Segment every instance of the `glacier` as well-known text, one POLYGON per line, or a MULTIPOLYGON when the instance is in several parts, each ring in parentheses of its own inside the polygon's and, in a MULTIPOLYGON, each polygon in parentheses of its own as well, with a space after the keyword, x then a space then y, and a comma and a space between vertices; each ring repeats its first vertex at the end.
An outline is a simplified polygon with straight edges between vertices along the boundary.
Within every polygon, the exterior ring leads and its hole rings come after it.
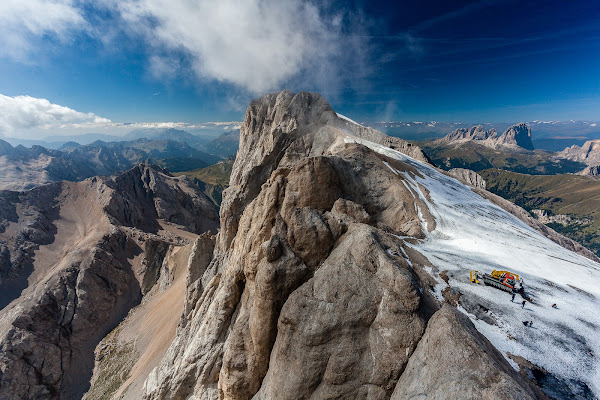
POLYGON ((343 140, 347 143, 359 143, 385 156, 405 163, 416 169, 420 175, 393 170, 409 186, 413 195, 421 197, 436 221, 436 227, 422 240, 408 240, 404 243, 426 256, 434 268, 431 272, 438 282, 434 289, 437 298, 441 298, 440 291, 448 285, 462 293, 463 298, 482 305, 486 315, 483 319, 459 305, 459 309, 470 317, 479 331, 499 349, 513 366, 518 369, 510 354, 523 357, 546 370, 571 388, 573 393, 590 392, 578 382, 585 383, 596 398, 600 398, 600 334, 600 264, 564 248, 553 242, 513 215, 474 192, 467 186, 428 165, 387 147, 349 135, 343 140), (510 301, 511 295, 488 286, 470 283, 469 272, 473 269, 488 273, 494 269, 514 271, 524 280, 526 291, 534 297, 534 302, 521 306, 521 299, 518 294, 514 303, 510 301), (441 271, 448 271, 448 284, 438 276, 441 271), (532 328, 522 325, 525 320, 533 321, 532 328), (421 191, 421 186, 429 193, 426 197, 421 191))

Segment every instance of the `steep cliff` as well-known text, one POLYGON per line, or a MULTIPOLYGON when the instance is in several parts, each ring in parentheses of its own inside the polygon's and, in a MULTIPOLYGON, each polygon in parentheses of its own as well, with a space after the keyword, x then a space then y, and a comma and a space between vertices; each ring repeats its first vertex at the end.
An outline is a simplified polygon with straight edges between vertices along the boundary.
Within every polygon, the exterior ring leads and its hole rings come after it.
POLYGON ((480 124, 469 129, 465 128, 459 128, 449 133, 445 137, 432 142, 436 145, 446 145, 451 144, 460 145, 461 143, 473 141, 486 147, 519 150, 519 149, 532 150, 534 149, 531 139, 531 129, 526 123, 520 123, 509 127, 502 135, 499 135, 494 128, 487 131, 480 124))
MULTIPOLYGON (((221 225, 212 262, 195 271, 188 281, 188 295, 176 337, 159 366, 152 371, 145 383, 145 399, 216 398, 391 398, 432 317, 441 307, 432 290, 437 283, 427 272, 433 265, 413 247, 436 229, 436 221, 428 209, 429 193, 423 185, 414 185, 411 180, 422 175, 415 167, 363 145, 367 143, 425 161, 420 149, 337 116, 321 96, 304 92, 296 94, 286 91, 265 96, 249 105, 241 132, 240 148, 233 169, 230 188, 225 191, 220 215, 221 225)), ((536 398, 536 394, 497 352, 481 351, 477 357, 491 368, 481 373, 476 365, 455 363, 452 375, 472 375, 484 391, 502 394, 507 384, 516 389, 521 398, 536 398), (484 380, 499 369, 506 380, 484 380)), ((454 330, 469 330, 462 336, 467 346, 478 347, 485 340, 465 318, 454 330)), ((457 382, 457 391, 467 390, 473 381, 457 382)))
POLYGON ((92 178, 82 182, 63 182, 40 187, 27 192, 1 192, 4 200, 0 216, 2 220, 0 236, 3 256, 0 271, 0 290, 3 302, 0 312, 0 397, 4 399, 64 399, 79 398, 87 390, 94 365, 94 350, 99 341, 116 326, 132 307, 139 303, 142 293, 160 281, 162 260, 170 249, 193 242, 184 229, 191 231, 190 235, 217 227, 217 213, 209 200, 183 178, 175 178, 152 166, 141 165, 116 178, 92 178))

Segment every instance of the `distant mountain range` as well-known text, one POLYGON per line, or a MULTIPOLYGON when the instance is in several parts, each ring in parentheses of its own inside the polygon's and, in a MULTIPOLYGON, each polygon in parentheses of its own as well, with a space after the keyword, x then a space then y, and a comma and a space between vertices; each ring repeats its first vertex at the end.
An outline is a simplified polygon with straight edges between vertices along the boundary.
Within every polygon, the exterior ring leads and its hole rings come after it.
POLYGON ((39 140, 22 139, 7 137, 0 137, 2 139, 14 146, 22 145, 28 147, 36 145, 42 146, 48 149, 58 149, 66 143, 74 142, 83 145, 91 144, 97 141, 110 142, 123 142, 135 140, 143 138, 155 140, 171 140, 184 142, 192 147, 200 149, 200 147, 207 144, 221 136, 225 132, 221 129, 217 130, 216 129, 203 131, 199 134, 193 134, 184 130, 172 128, 143 128, 136 129, 122 136, 97 133, 89 133, 77 135, 59 135, 49 136, 39 140))
POLYGON ((108 142, 97 140, 89 144, 82 145, 74 141, 65 142, 57 149, 50 149, 36 144, 29 148, 22 145, 12 146, 8 141, 0 140, 0 167, 4 173, 0 177, 0 189, 23 190, 51 182, 63 180, 76 181, 97 175, 106 176, 122 172, 142 161, 150 161, 160 165, 174 172, 192 170, 205 167, 213 164, 236 151, 239 133, 226 132, 219 137, 203 144, 203 139, 184 131, 173 129, 163 130, 137 130, 120 139, 131 139, 108 142))
MULTIPOLYGON (((538 149, 553 151, 559 151, 573 145, 582 145, 586 140, 600 139, 600 122, 592 121, 542 121, 536 120, 525 123, 531 128, 533 146, 538 149)), ((499 132, 503 132, 513 124, 507 123, 479 123, 440 122, 434 121, 425 122, 417 121, 410 122, 390 121, 363 123, 389 135, 399 137, 406 140, 422 141, 442 138, 448 133, 460 128, 469 128, 480 124, 486 130, 494 129, 499 132)))
POLYGON ((537 175, 544 174, 576 173, 584 170, 588 164, 573 154, 577 152, 578 146, 572 148, 573 155, 569 156, 564 154, 541 149, 534 149, 531 126, 521 123, 507 128, 502 135, 498 136, 496 130, 492 128, 486 131, 484 127, 480 125, 469 128, 458 128, 437 140, 419 142, 434 164, 443 169, 464 168, 476 171, 492 168, 537 175))

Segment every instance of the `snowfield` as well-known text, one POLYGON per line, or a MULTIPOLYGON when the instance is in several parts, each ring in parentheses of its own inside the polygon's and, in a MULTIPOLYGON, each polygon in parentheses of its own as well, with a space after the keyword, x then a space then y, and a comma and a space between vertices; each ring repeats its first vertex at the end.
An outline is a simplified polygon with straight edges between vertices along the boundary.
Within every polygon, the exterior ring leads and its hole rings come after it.
MULTIPOLYGON (((543 386, 547 390, 566 384, 577 398, 600 398, 600 264, 583 257, 554 243, 514 216, 476 194, 467 186, 427 165, 390 148, 351 136, 344 141, 360 143, 379 153, 408 164, 418 170, 422 177, 394 170, 403 179, 415 196, 422 197, 436 221, 437 227, 428 233, 428 237, 412 247, 426 256, 437 269, 432 271, 439 283, 434 290, 437 298, 446 284, 437 274, 446 269, 450 286, 462 293, 461 301, 465 307, 458 308, 470 317, 479 331, 487 337, 507 358, 517 370, 517 365, 507 354, 521 356, 551 373, 543 386), (512 304, 511 295, 492 287, 470 283, 469 272, 473 269, 489 273, 494 269, 516 272, 524 281, 526 290, 534 299, 534 303, 528 303, 522 308, 519 294, 512 304), (430 202, 417 185, 421 185, 429 192, 430 202), (533 327, 525 327, 521 321, 533 320, 533 327), (558 309, 551 307, 556 302, 558 309)), ((564 397, 566 393, 557 388, 556 397, 564 397)))

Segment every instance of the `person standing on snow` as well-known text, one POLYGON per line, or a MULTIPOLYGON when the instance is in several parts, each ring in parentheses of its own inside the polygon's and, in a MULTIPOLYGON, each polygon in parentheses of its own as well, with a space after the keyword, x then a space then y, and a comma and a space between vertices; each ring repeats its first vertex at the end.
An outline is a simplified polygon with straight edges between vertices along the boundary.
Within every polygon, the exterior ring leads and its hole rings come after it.
POLYGON ((514 291, 511 296, 511 300, 509 301, 514 302, 515 297, 516 293, 514 291))
POLYGON ((523 309, 526 303, 526 300, 523 300, 522 303, 522 307, 523 309))

